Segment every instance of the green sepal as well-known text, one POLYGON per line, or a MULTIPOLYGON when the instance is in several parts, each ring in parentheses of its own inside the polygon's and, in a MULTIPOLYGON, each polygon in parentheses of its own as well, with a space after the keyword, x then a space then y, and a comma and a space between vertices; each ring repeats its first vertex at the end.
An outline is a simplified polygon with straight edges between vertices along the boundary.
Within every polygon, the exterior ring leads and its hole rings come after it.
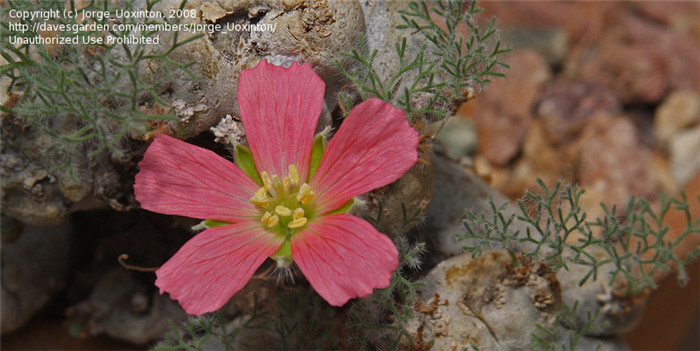
POLYGON ((284 242, 276 252, 269 257, 276 261, 283 260, 286 262, 291 262, 293 261, 290 240, 286 239, 284 242))
POLYGON ((309 166, 309 174, 307 180, 308 183, 315 174, 319 167, 325 151, 326 144, 326 140, 323 134, 319 134, 314 138, 311 151, 309 166))
POLYGON ((335 210, 328 213, 326 214, 330 215, 335 214, 347 213, 350 211, 354 204, 355 203, 354 198, 352 198, 342 206, 339 208, 335 210))
POLYGON ((235 152, 234 157, 236 163, 240 169, 259 185, 262 186, 263 184, 258 172, 251 150, 248 148, 239 144, 235 145, 235 152))
POLYGON ((232 223, 228 222, 215 220, 207 219, 192 227, 191 229, 197 231, 212 228, 224 226, 232 223))
POLYGON ((204 221, 205 226, 206 226, 209 228, 211 228, 223 226, 228 225, 233 223, 223 221, 208 219, 204 221))

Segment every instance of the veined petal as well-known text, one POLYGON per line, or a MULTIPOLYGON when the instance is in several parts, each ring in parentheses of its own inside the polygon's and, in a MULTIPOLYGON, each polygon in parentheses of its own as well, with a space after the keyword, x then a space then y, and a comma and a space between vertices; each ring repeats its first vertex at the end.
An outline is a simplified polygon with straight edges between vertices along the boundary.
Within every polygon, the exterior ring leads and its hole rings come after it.
POLYGON ((389 286, 392 273, 398 266, 398 252, 392 241, 365 221, 348 214, 321 216, 317 221, 309 224, 307 229, 300 233, 291 240, 292 255, 296 263, 315 290, 331 305, 340 306, 352 298, 370 295, 374 289, 389 286))
POLYGON ((173 299, 177 300, 188 314, 199 315, 219 309, 237 292, 246 284, 263 261, 277 250, 283 242, 260 227, 259 223, 251 222, 244 222, 205 230, 188 241, 175 255, 156 271, 157 278, 156 283, 161 293, 168 292, 173 299))
POLYGON ((413 166, 417 159, 418 133, 408 125, 404 112, 376 98, 372 98, 355 107, 328 144, 319 169, 310 184, 317 194, 317 205, 320 213, 325 213, 337 209, 355 196, 391 183, 399 178, 413 166))
POLYGON ((307 63, 300 65, 294 62, 288 69, 270 64, 263 59, 255 68, 241 72, 237 94, 240 112, 247 138, 259 171, 263 171, 283 177, 287 174, 289 165, 293 164, 297 166, 301 179, 306 180, 307 176, 310 153, 314 133, 322 108, 325 84, 307 63))
POLYGON ((136 198, 144 209, 159 213, 230 222, 236 222, 257 215, 258 211, 249 200, 255 193, 259 186, 231 162, 210 151, 162 134, 155 137, 155 139, 146 152, 143 159, 139 164, 140 171, 136 176, 134 188, 136 198))

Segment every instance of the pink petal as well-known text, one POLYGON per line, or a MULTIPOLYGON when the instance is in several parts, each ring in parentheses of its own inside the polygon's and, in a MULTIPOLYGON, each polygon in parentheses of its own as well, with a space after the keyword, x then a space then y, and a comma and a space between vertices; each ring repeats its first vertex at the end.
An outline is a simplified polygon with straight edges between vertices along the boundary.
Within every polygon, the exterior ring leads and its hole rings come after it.
POLYGON ((155 139, 146 152, 143 159, 139 164, 140 171, 136 176, 134 188, 136 198, 144 209, 159 213, 232 222, 258 215, 258 211, 249 200, 260 187, 231 162, 210 151, 165 135, 159 134, 155 139))
POLYGON ((302 180, 307 178, 309 158, 314 133, 322 108, 325 84, 308 64, 299 65, 295 62, 288 69, 270 64, 263 59, 255 68, 241 72, 237 93, 241 117, 248 140, 259 171, 267 171, 271 175, 276 174, 283 177, 287 174, 289 165, 296 164, 302 180))
POLYGON ((283 241, 270 234, 254 222, 246 222, 208 229, 192 238, 169 260, 156 272, 157 278, 156 283, 161 293, 168 292, 172 298, 177 300, 188 314, 199 315, 219 309, 237 292, 246 284, 262 262, 279 248, 283 241))
POLYGON ((293 258, 314 289, 331 305, 340 306, 352 298, 370 295, 374 289, 389 286, 392 273, 398 266, 398 252, 392 241, 365 221, 348 214, 321 216, 316 222, 309 223, 308 228, 292 239, 291 244, 293 258))
POLYGON ((404 112, 376 98, 372 98, 355 107, 343 122, 335 135, 328 144, 325 154, 321 162, 319 169, 310 184, 317 194, 317 205, 321 214, 338 208, 355 196, 391 183, 399 178, 413 166, 417 159, 418 133, 408 125, 404 112))

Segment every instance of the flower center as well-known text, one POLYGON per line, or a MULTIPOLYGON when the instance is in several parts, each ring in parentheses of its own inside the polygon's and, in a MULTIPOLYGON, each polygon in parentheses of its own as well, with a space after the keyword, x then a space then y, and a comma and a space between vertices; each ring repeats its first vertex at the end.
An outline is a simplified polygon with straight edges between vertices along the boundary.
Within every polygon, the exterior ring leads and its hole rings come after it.
POLYGON ((296 165, 290 165, 288 174, 285 178, 281 178, 277 175, 270 176, 264 170, 260 175, 263 185, 249 200, 261 210, 260 220, 266 229, 283 237, 285 241, 278 251, 270 257, 277 262, 278 268, 287 268, 293 260, 291 254, 291 248, 289 244, 290 238, 305 227, 309 219, 315 212, 310 203, 314 200, 315 194, 307 183, 301 183, 296 165))
POLYGON ((250 200, 254 204, 261 210, 260 221, 270 230, 288 238, 307 224, 309 215, 314 214, 309 205, 313 201, 315 194, 307 183, 301 183, 296 165, 290 165, 288 174, 284 179, 274 174, 271 178, 268 173, 264 171, 260 174, 263 185, 250 200))

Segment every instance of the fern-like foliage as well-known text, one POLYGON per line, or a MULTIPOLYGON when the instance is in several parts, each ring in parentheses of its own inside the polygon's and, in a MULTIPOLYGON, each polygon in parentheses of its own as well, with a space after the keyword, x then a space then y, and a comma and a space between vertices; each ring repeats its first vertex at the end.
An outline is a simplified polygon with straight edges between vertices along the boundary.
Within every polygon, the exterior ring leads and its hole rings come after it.
MULTIPOLYGON (((398 66, 395 72, 387 77, 382 77, 377 70, 375 60, 379 51, 368 52, 364 47, 359 51, 355 50, 343 54, 356 64, 354 69, 345 69, 339 62, 335 63, 339 69, 352 83, 363 101, 372 96, 394 105, 405 111, 409 121, 416 116, 423 115, 444 118, 454 114, 461 103, 472 97, 474 89, 482 89, 495 77, 505 77, 501 70, 510 67, 499 58, 510 50, 501 48, 501 43, 496 36, 495 19, 491 20, 486 27, 482 28, 476 23, 475 16, 483 9, 476 7, 476 1, 435 1, 431 8, 424 0, 410 2, 407 11, 400 11, 404 23, 396 29, 412 30, 412 35, 420 35, 429 41, 431 45, 424 45, 417 50, 407 50, 406 37, 395 45, 394 52, 398 59, 398 66), (463 37, 460 30, 464 27, 470 33, 468 38, 463 37)), ((341 93, 339 99, 342 106, 351 106, 352 95, 341 93)))
MULTIPOLYGON (((118 144, 127 133, 143 130, 144 121, 155 119, 177 119, 169 111, 169 104, 158 95, 173 69, 181 69, 191 75, 187 68, 195 62, 179 63, 170 58, 171 52, 202 36, 194 36, 181 40, 176 33, 163 52, 151 52, 147 45, 94 43, 84 44, 82 39, 111 36, 155 38, 158 32, 133 32, 136 23, 156 23, 162 19, 142 19, 127 17, 121 19, 123 26, 110 26, 109 33, 93 31, 77 32, 78 18, 60 16, 50 20, 56 24, 66 25, 67 31, 51 34, 60 37, 79 38, 78 42, 64 45, 54 44, 10 44, 10 37, 36 37, 47 34, 34 32, 35 26, 47 19, 11 19, 7 14, 9 10, 28 11, 51 11, 76 10, 75 1, 26 1, 8 0, 0 25, 2 29, 0 53, 6 62, 0 66, 0 74, 10 78, 9 92, 22 94, 19 104, 13 108, 4 108, 4 112, 11 114, 52 136, 56 142, 52 148, 60 152, 60 161, 56 168, 68 168, 73 175, 71 164, 75 152, 84 150, 91 157, 107 150, 116 155, 123 154, 118 144), (149 60, 163 60, 166 73, 162 81, 148 83, 143 80, 141 74, 149 60), (26 25, 27 31, 11 30, 10 21, 26 25)), ((127 0, 117 5, 107 0, 93 0, 80 10, 85 12, 114 11, 117 7, 127 11, 136 10, 134 0, 127 0)), ((108 27, 110 18, 96 18, 87 20, 108 27)), ((146 1, 145 10, 151 11, 160 0, 146 1)))
POLYGON ((458 240, 470 239, 471 244, 462 247, 478 257, 484 249, 495 247, 513 251, 516 247, 522 249, 525 256, 546 262, 553 271, 567 269, 571 263, 587 266, 589 272, 582 277, 580 284, 585 284, 589 279, 597 280, 599 271, 604 266, 613 268, 606 268, 608 285, 620 280, 627 287, 629 296, 636 296, 646 288, 657 289, 653 276, 662 271, 677 270, 680 283, 687 281, 686 265, 699 255, 700 248, 695 248, 682 258, 673 251, 688 237, 700 235, 700 218, 693 219, 689 211, 687 198, 683 193, 679 200, 662 195, 659 208, 655 209, 647 200, 633 197, 629 201, 624 213, 619 213, 616 207, 608 208, 603 205, 604 217, 590 220, 581 206, 580 198, 584 191, 576 186, 558 184, 551 190, 542 181, 538 181, 542 194, 527 192, 524 199, 518 201, 518 212, 505 214, 505 205, 497 206, 490 200, 493 216, 467 211, 464 223, 465 232, 456 234, 458 240), (671 236, 665 219, 671 211, 680 211, 686 221, 685 229, 677 235, 671 236), (595 252, 604 252, 606 255, 596 255, 595 252))
POLYGON ((402 17, 406 24, 399 27, 415 30, 435 45, 438 50, 435 55, 441 58, 440 66, 450 77, 448 85, 455 97, 460 95, 463 88, 476 86, 483 89, 490 82, 493 77, 505 77, 503 73, 498 70, 510 67, 499 59, 500 55, 510 51, 501 48, 501 42, 496 38, 494 44, 490 41, 496 35, 495 26, 495 18, 491 19, 487 26, 482 28, 475 22, 476 15, 484 9, 476 7, 476 1, 469 1, 441 0, 433 2, 434 6, 428 7, 426 1, 422 0, 418 2, 414 1, 409 4, 409 11, 402 12, 402 17), (461 36, 458 28, 466 24, 472 35, 467 39, 461 36), (432 18, 437 17, 444 23, 444 28, 432 18))

